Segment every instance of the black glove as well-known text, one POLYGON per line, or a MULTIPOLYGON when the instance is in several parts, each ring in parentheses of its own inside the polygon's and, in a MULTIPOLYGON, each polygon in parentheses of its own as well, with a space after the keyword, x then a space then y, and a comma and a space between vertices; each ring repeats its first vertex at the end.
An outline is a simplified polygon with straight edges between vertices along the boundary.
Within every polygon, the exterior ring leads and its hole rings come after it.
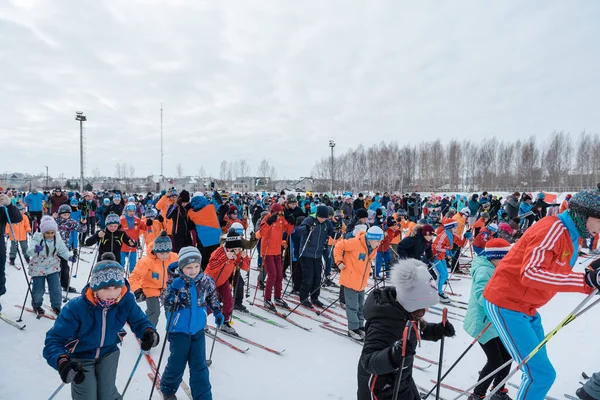
POLYGON ((159 344, 160 338, 159 334, 153 329, 149 328, 145 330, 141 340, 141 349, 145 351, 147 351, 154 347, 155 347, 159 344))
POLYGON ((62 380, 65 384, 69 384, 74 381, 77 384, 81 384, 85 380, 85 376, 84 372, 88 372, 84 369, 82 364, 77 362, 71 361, 69 357, 64 355, 59 358, 57 366, 60 376, 62 380))
POLYGON ((153 222, 153 220, 149 219, 147 219, 146 222, 146 226, 152 226, 153 222))
POLYGON ((156 218, 158 221, 162 223, 163 221, 164 223, 164 216, 163 218, 162 214, 159 213, 157 217, 156 218))
POLYGON ((290 224, 293 225, 295 224, 295 219, 293 215, 289 215, 285 216, 285 220, 290 224))
POLYGON ((134 294, 136 301, 137 302, 141 302, 146 300, 146 297, 144 293, 143 294, 143 289, 140 288, 135 291, 134 294))
MULTIPOLYGON (((399 339, 393 344, 390 349, 392 362, 397 369, 402 365, 403 358, 402 353, 403 339, 399 339)), ((417 353, 415 353, 415 349, 411 347, 410 340, 407 344, 406 355, 408 357, 412 356, 417 353)))
POLYGON ((277 220, 278 216, 277 214, 273 214, 267 219, 266 223, 269 225, 271 225, 277 220))
POLYGON ((434 340, 440 340, 443 336, 447 337, 451 337, 455 336, 455 329, 452 324, 448 321, 447 320, 445 326, 441 323, 434 324, 433 331, 434 340))

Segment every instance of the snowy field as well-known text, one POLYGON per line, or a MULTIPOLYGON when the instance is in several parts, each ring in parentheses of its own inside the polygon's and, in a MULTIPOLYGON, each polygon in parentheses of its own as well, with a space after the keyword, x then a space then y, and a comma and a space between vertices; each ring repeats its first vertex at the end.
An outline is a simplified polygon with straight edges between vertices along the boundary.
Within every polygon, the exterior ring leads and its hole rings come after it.
MULTIPOLYGON (((296 315, 291 318, 304 326, 312 328, 310 332, 304 331, 256 307, 249 306, 250 297, 246 303, 251 310, 287 325, 284 329, 242 315, 248 321, 257 322, 253 327, 236 321, 235 328, 242 335, 277 350, 286 350, 282 355, 275 355, 225 336, 223 338, 243 349, 250 348, 247 353, 241 354, 219 343, 215 346, 210 378, 213 388, 213 397, 218 400, 251 399, 263 400, 356 399, 356 367, 361 348, 358 344, 320 328, 318 322, 296 315)), ((38 320, 33 314, 25 312, 23 318, 26 327, 22 332, 0 321, 0 399, 47 399, 61 382, 58 373, 48 365, 42 356, 45 333, 54 322, 45 318, 38 320)), ((548 351, 559 376, 549 395, 560 398, 566 393, 573 394, 581 378, 581 371, 595 372, 600 366, 595 357, 588 357, 590 348, 587 342, 593 340, 600 323, 594 322, 599 310, 593 309, 564 329, 548 343, 548 351)), ((465 389, 476 381, 478 372, 484 364, 484 352, 476 345, 444 382, 465 389)), ((1 298, 5 315, 17 320, 20 310, 13 305, 22 304, 25 291, 23 272, 7 264, 7 294, 1 298)), ((585 296, 577 294, 559 294, 541 312, 546 332, 554 328, 585 296)), ((131 333, 126 337, 121 350, 117 387, 122 391, 139 353, 139 346, 131 333)), ((152 385, 147 374, 152 370, 143 358, 126 395, 127 399, 147 399, 152 385)), ((449 367, 472 340, 462 329, 462 322, 451 320, 457 329, 457 336, 446 341, 444 360, 444 367, 449 367)), ((91 249, 84 249, 77 279, 71 285, 80 290, 85 284, 92 259, 91 249)), ((437 373, 437 365, 432 365, 424 371, 414 370, 414 376, 418 385, 430 388, 437 373)), ((467 302, 471 279, 464 278, 451 282, 455 292, 463 295, 453 299, 467 302)), ((438 359, 439 343, 423 342, 417 354, 434 360, 438 359)), ((166 325, 162 314, 158 329, 161 335, 161 345, 151 351, 157 363, 166 325)), ((70 399, 70 391, 67 385, 56 399, 70 399)), ((456 397, 455 393, 442 388, 442 396, 448 399, 456 397)), ((449 311, 465 315, 465 310, 449 306, 449 311)), ((440 316, 427 314, 428 321, 440 321, 440 316)), ((581 271, 590 259, 582 259, 583 264, 578 264, 576 269, 581 271)), ((415 365, 426 367, 430 363, 415 359, 415 365)), ((335 298, 333 293, 323 290, 322 297, 335 298)), ((520 372, 510 380, 518 384, 520 380, 520 372)), ((180 389, 178 399, 187 399, 187 395, 180 389)), ((207 355, 212 342, 207 337, 207 355)), ((262 294, 259 290, 257 298, 262 304, 262 294)), ((344 314, 342 308, 333 308, 336 312, 344 314)), ((510 387, 510 394, 514 396, 517 390, 510 387)), ((161 399, 156 392, 152 398, 161 399)), ((256 272, 252 270, 254 283, 256 272)), ((44 303, 49 304, 47 294, 44 303)), ((164 359, 161 370, 167 363, 164 359)), ((213 318, 208 321, 214 326, 213 318)))

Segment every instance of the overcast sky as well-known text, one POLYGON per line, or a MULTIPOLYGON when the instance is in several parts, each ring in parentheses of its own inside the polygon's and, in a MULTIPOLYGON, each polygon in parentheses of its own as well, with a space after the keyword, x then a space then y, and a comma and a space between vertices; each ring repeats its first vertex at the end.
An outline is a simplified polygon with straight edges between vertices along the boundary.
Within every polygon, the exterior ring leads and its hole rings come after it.
POLYGON ((534 134, 542 141, 554 130, 598 132, 600 124, 599 50, 600 46, 600 2, 596 1, 316 1, 165 1, 5 0, 0 3, 0 171, 42 172, 47 164, 51 174, 79 175, 79 127, 73 116, 80 109, 90 119, 86 126, 87 176, 97 167, 102 174, 113 175, 118 161, 135 165, 136 175, 160 174, 160 103, 164 108, 165 175, 175 175, 176 164, 181 161, 185 175, 196 175, 200 167, 217 177, 221 160, 247 160, 254 175, 262 157, 274 164, 281 179, 308 175, 315 161, 329 154, 328 140, 336 140, 336 151, 392 140, 402 143, 436 138, 481 140, 491 135, 512 140, 534 134))

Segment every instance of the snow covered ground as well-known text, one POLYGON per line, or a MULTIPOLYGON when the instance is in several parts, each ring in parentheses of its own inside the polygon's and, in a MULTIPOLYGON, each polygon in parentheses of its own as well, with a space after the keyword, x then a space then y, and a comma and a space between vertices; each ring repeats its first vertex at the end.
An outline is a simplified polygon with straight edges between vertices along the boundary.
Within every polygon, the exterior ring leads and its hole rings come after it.
MULTIPOLYGON (((361 349, 359 345, 321 328, 318 322, 295 315, 291 318, 313 330, 306 332, 258 308, 249 306, 255 312, 269 317, 288 326, 284 329, 258 321, 252 327, 236 321, 235 327, 240 334, 277 350, 285 349, 285 353, 279 356, 224 336, 224 338, 239 347, 251 349, 244 355, 218 343, 215 346, 210 378, 213 388, 213 397, 218 400, 249 399, 273 400, 278 399, 300 400, 311 399, 356 399, 356 367, 361 349)), ((37 320, 33 314, 25 312, 23 318, 26 328, 21 332, 0 320, 0 399, 47 399, 61 382, 57 372, 48 365, 42 356, 45 333, 54 322, 45 318, 37 320)), ((581 371, 595 372, 600 366, 594 357, 588 357, 590 351, 595 352, 595 346, 591 347, 596 329, 600 327, 596 319, 599 310, 593 309, 565 328, 551 340, 548 346, 550 356, 559 375, 550 395, 563 399, 563 393, 573 393, 579 385, 581 371)), ((465 388, 476 381, 478 372, 484 364, 484 354, 476 345, 445 381, 449 384, 465 388)), ((1 298, 5 315, 17 320, 20 310, 13 305, 22 304, 25 291, 24 273, 7 264, 7 294, 1 298)), ((576 294, 559 294, 541 312, 547 332, 553 329, 585 296, 576 294)), ((139 346, 130 333, 122 346, 117 387, 122 390, 139 353, 139 346)), ((147 399, 152 385, 147 375, 151 371, 147 362, 142 360, 126 396, 130 399, 147 399)), ((457 330, 457 336, 446 341, 444 366, 449 367, 472 340, 462 329, 462 323, 451 319, 457 330)), ((73 279, 73 286, 80 290, 86 282, 92 257, 91 250, 82 254, 77 280, 73 279)), ((415 369, 414 374, 417 384, 430 388, 437 373, 437 367, 433 365, 423 372, 415 369)), ((471 279, 464 278, 452 282, 453 290, 464 295, 454 298, 467 302, 471 279)), ((418 355, 437 360, 439 352, 439 343, 423 342, 418 355)), ((68 400, 70 391, 67 385, 56 398, 68 400)), ((161 334, 161 346, 165 328, 165 319, 162 315, 158 329, 161 334)), ((442 397, 454 398, 457 394, 442 388, 442 397)), ((153 358, 158 362, 160 347, 152 350, 153 358)), ((438 315, 428 315, 428 321, 440 321, 438 315)), ((465 310, 449 307, 449 311, 465 314, 465 310)), ((520 383, 520 373, 516 373, 511 382, 520 383)), ((185 394, 181 389, 178 394, 178 399, 187 399, 185 394)), ((416 365, 427 366, 427 361, 415 360, 416 365)), ((324 291, 323 296, 334 298, 334 294, 324 291)), ((207 354, 210 349, 211 341, 207 339, 207 354)), ((257 298, 262 300, 262 294, 259 290, 257 298)), ((516 389, 510 388, 512 394, 516 394, 516 389)), ((45 296, 45 304, 49 304, 49 299, 45 296)), ((249 321, 255 321, 249 317, 243 317, 249 321)), ((336 312, 345 313, 337 307, 336 312)))

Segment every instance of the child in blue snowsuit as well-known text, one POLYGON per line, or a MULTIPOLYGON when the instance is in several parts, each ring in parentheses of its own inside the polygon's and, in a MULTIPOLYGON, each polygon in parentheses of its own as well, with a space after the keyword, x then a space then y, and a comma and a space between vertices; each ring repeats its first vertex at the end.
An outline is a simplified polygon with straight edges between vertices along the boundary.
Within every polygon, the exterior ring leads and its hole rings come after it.
POLYGON ((201 272, 201 255, 198 249, 192 246, 182 247, 178 254, 178 262, 169 265, 169 276, 168 285, 162 294, 164 306, 169 311, 165 314, 168 322, 168 340, 170 344, 170 354, 167 365, 161 379, 160 388, 165 400, 176 399, 175 395, 182 380, 186 365, 189 364, 190 378, 189 382, 194 400, 212 400, 212 395, 208 369, 206 362, 205 335, 204 329, 207 321, 207 305, 211 309, 214 315, 216 325, 221 326, 224 321, 220 303, 218 299, 214 280, 201 272))

